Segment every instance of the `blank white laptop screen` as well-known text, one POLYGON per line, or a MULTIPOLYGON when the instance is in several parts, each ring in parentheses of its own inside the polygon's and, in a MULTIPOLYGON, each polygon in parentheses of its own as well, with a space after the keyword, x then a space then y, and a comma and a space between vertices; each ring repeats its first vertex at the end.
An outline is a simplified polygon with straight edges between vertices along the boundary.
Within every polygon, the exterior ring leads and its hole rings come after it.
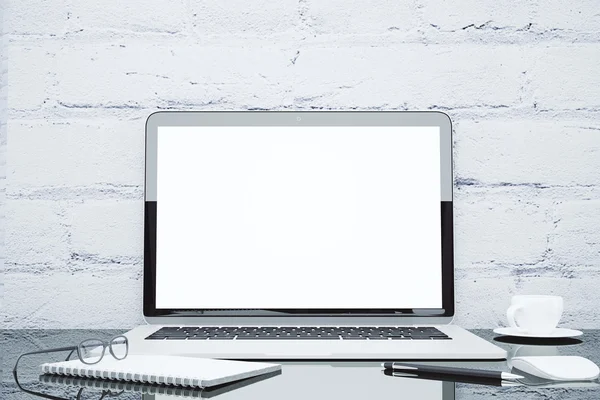
POLYGON ((199 127, 158 127, 157 153, 157 208, 156 307, 170 309, 279 309, 442 308, 440 149, 439 127, 317 127, 313 126, 269 127, 199 127))

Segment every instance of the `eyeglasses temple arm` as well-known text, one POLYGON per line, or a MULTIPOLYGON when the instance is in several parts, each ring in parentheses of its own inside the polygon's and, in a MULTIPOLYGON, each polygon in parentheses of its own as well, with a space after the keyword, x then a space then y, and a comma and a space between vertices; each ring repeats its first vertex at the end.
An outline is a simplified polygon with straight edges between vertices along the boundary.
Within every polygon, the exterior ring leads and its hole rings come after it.
POLYGON ((65 359, 65 361, 69 361, 70 358, 73 353, 74 352, 78 349, 76 348, 74 348, 68 355, 65 359))
POLYGON ((69 354, 69 356, 71 355, 73 351, 77 350, 77 346, 69 346, 71 347, 56 348, 52 349, 42 350, 31 352, 21 354, 17 360, 13 369, 13 373, 17 374, 16 373, 18 365, 18 364, 23 356, 30 355, 57 352, 67 351, 71 350, 71 354, 69 354))

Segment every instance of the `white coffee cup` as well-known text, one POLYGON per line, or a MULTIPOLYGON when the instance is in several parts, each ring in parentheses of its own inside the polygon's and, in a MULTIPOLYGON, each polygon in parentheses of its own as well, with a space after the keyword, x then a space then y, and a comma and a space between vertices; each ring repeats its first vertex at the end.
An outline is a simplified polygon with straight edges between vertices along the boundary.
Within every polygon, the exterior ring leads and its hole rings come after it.
POLYGON ((541 295, 517 295, 512 298, 511 305, 507 311, 507 318, 511 327, 517 328, 522 332, 534 335, 540 335, 549 334, 553 332, 561 318, 563 310, 563 298, 559 296, 541 295))

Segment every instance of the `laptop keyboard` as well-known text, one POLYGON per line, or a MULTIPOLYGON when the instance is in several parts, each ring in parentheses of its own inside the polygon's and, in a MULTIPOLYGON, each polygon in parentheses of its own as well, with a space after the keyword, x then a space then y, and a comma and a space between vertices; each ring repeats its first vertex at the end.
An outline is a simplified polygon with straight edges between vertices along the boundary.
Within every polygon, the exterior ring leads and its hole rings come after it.
POLYGON ((163 327, 145 339, 148 340, 287 340, 411 340, 447 340, 452 339, 434 327, 286 327, 192 327, 186 326, 184 327, 163 327))

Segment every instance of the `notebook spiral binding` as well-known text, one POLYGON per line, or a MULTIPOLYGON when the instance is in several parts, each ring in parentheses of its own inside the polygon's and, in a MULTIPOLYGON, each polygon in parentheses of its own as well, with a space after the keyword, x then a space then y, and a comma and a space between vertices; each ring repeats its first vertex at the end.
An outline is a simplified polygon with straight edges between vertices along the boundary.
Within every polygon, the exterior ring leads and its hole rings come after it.
POLYGON ((201 387, 201 380, 196 378, 183 377, 150 375, 127 372, 109 371, 83 367, 79 368, 66 368, 62 366, 57 366, 45 364, 41 370, 46 374, 50 374, 76 376, 87 378, 93 378, 124 381, 165 385, 192 387, 201 387))

